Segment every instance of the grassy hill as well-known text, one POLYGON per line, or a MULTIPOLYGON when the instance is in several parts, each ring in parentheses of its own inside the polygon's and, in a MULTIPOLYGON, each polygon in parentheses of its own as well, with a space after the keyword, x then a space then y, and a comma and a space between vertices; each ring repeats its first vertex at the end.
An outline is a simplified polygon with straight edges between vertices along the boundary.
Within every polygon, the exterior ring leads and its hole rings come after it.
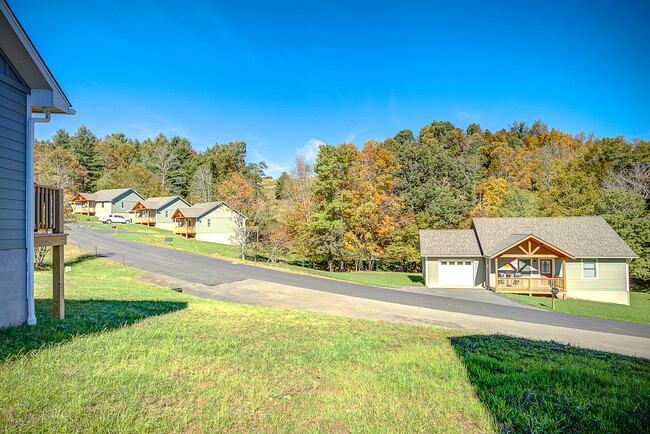
POLYGON ((200 299, 138 281, 143 272, 67 247, 67 263, 73 270, 66 274, 66 320, 54 320, 51 315, 51 272, 36 272, 36 284, 38 325, 0 329, 0 398, 0 431, 15 432, 129 431, 202 432, 227 431, 314 432, 523 432, 572 431, 641 432, 647 429, 650 382, 650 361, 555 344, 496 336, 473 335, 464 332, 225 303, 200 299))

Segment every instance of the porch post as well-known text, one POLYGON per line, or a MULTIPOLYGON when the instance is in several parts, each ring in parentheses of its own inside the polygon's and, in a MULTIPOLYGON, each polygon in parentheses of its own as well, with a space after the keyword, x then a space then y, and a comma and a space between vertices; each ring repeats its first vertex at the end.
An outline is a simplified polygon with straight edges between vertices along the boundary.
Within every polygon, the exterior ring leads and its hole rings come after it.
MULTIPOLYGON (((64 319, 65 315, 64 296, 64 245, 55 245, 53 249, 53 314, 55 318, 64 319)), ((64 233, 63 190, 56 191, 57 197, 56 206, 54 212, 55 223, 53 233, 61 234, 64 233)))
POLYGON ((495 291, 498 291, 498 268, 497 264, 498 258, 495 258, 494 260, 495 268, 494 266, 495 282, 495 291))
POLYGON ((567 295, 566 296, 567 291, 566 282, 566 259, 564 256, 563 259, 562 273, 563 279, 563 299, 566 299, 567 295))

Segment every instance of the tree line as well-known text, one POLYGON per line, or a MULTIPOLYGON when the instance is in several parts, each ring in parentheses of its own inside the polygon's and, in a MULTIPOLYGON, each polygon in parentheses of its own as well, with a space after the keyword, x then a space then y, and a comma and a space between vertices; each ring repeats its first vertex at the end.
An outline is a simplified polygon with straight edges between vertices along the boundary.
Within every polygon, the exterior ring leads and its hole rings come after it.
POLYGON ((360 149, 351 143, 321 145, 314 166, 299 156, 292 169, 277 180, 273 194, 283 204, 277 208, 261 189, 265 163, 247 163, 245 142, 218 143, 202 152, 196 152, 187 139, 176 136, 168 140, 163 134, 140 142, 115 133, 99 140, 83 125, 73 136, 60 129, 52 140, 36 142, 36 175, 40 183, 85 191, 107 188, 132 187, 145 196, 179 194, 194 203, 218 199, 226 201, 249 217, 249 226, 242 238, 269 261, 287 260, 332 271, 387 269, 419 270, 418 230, 467 228, 472 217, 513 217, 602 215, 640 257, 630 265, 631 277, 650 281, 650 145, 648 141, 566 134, 536 120, 531 126, 521 121, 493 133, 474 123, 463 130, 450 122, 436 121, 422 127, 417 135, 406 129, 380 142, 371 139, 360 149))

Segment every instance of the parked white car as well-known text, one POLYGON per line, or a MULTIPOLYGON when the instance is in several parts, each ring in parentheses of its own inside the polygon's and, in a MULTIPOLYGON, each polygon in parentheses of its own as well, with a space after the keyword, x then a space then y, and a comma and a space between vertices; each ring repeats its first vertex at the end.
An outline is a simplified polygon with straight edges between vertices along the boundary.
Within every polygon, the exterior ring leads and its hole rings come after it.
POLYGON ((123 216, 119 215, 110 215, 107 217, 99 217, 99 221, 102 223, 106 224, 117 223, 132 223, 132 220, 123 216))

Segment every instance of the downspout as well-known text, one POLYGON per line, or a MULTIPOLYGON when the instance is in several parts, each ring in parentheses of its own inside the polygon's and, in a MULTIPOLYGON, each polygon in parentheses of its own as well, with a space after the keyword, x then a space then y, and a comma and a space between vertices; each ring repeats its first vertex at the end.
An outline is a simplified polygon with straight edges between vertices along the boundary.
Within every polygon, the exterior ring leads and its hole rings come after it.
MULTIPOLYGON (((30 112, 27 132, 26 161, 26 233, 27 255, 27 294, 28 314, 27 323, 30 325, 36 325, 34 293, 34 226, 35 214, 34 191, 34 148, 35 144, 34 127, 35 123, 48 123, 51 119, 51 113, 46 109, 44 109, 45 118, 34 118, 30 112)), ((30 104, 28 104, 28 110, 30 110, 30 104)))

